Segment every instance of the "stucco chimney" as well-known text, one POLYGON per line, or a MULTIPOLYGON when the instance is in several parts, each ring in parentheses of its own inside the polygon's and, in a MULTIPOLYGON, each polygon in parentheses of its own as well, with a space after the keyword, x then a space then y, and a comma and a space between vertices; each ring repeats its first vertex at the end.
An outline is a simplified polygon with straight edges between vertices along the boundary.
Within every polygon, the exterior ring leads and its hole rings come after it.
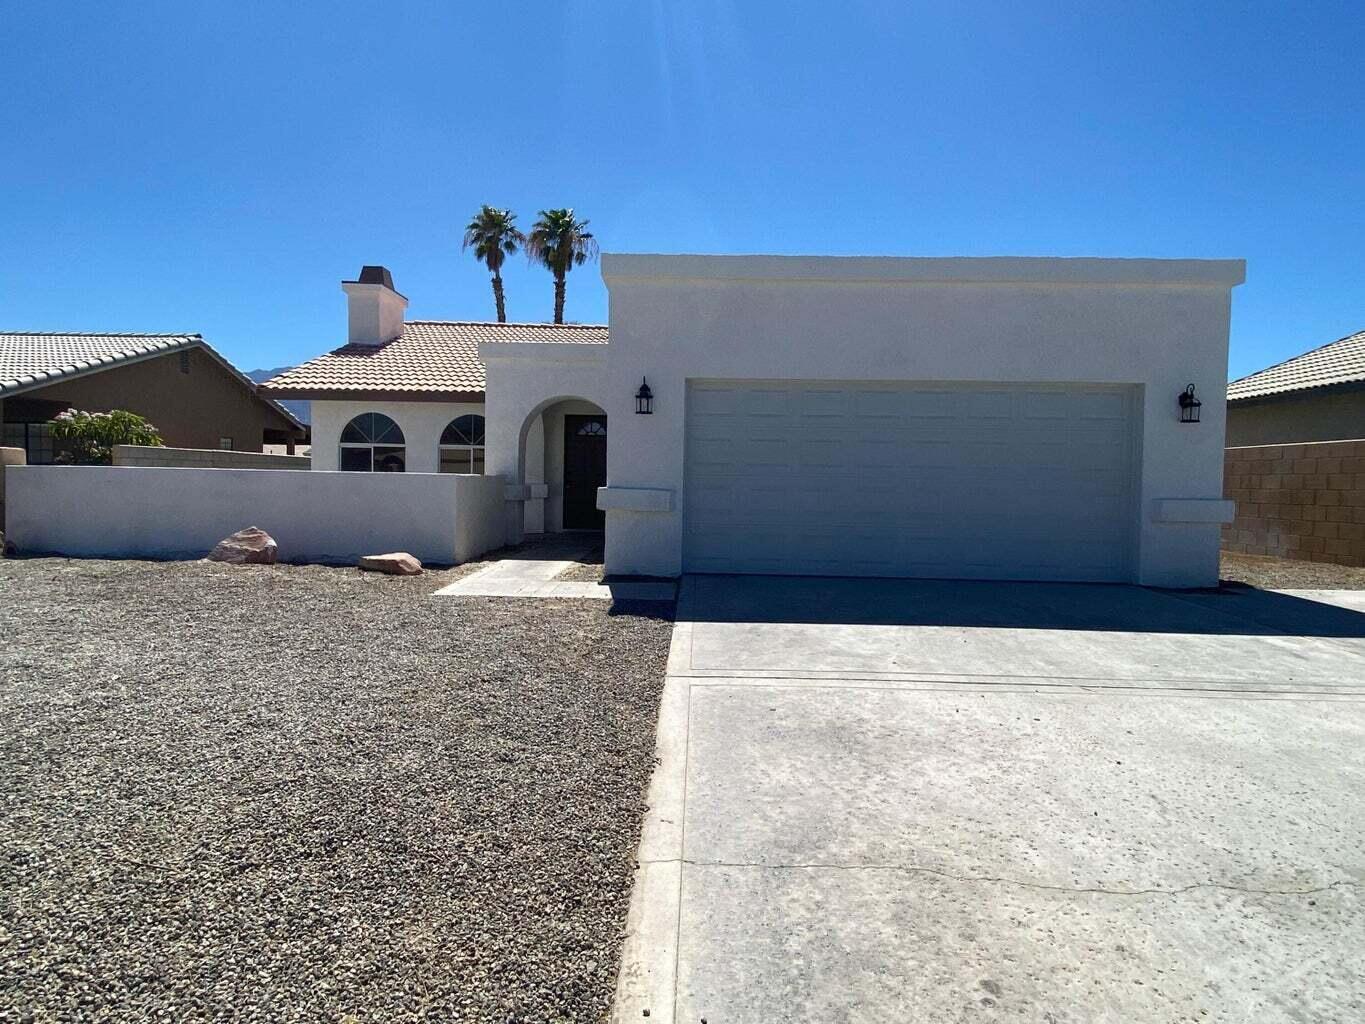
POLYGON ((342 287, 348 297, 348 343, 375 346, 387 343, 397 337, 402 332, 404 312, 409 301, 394 289, 390 272, 384 266, 363 266, 356 281, 342 281, 342 287))

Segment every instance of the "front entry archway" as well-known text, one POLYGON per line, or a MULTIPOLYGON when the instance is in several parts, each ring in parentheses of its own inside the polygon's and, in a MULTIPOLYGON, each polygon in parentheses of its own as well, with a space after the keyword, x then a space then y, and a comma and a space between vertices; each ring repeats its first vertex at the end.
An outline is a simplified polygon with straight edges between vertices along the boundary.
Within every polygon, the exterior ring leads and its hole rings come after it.
POLYGON ((523 500, 523 521, 525 534, 554 533, 567 530, 604 530, 606 516, 597 509, 597 490, 607 484, 608 418, 602 405, 585 398, 570 395, 551 398, 537 405, 522 421, 516 481, 529 489, 523 500))
POLYGON ((599 530, 604 528, 606 514, 597 507, 597 490, 607 483, 607 418, 605 414, 570 414, 564 416, 564 464, 562 520, 564 530, 599 530))

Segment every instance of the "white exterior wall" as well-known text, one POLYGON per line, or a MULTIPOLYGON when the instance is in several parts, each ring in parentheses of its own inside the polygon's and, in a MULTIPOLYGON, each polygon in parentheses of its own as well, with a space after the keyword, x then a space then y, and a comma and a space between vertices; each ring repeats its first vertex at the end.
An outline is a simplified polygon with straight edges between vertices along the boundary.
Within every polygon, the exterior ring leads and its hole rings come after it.
POLYGON ((610 346, 579 344, 527 343, 488 343, 480 346, 480 357, 486 366, 486 473, 503 475, 508 485, 507 500, 508 543, 516 543, 537 519, 545 530, 557 529, 557 513, 548 508, 546 471, 554 471, 545 453, 558 448, 558 481, 562 489, 562 419, 565 411, 575 411, 570 406, 554 409, 560 403, 582 399, 598 408, 583 406, 584 411, 605 411, 608 415, 608 462, 613 445, 613 411, 605 403, 606 356, 610 346), (556 414, 560 425, 557 442, 552 430, 556 414), (551 425, 544 424, 546 410, 551 411, 551 425))
POLYGON ((312 438, 311 456, 313 470, 334 471, 339 468, 339 446, 341 433, 350 420, 363 413, 381 413, 393 419, 403 431, 406 445, 406 472, 411 473, 435 473, 439 471, 439 439, 446 426, 457 416, 468 414, 485 415, 484 403, 381 401, 361 401, 312 401, 312 438))
POLYGON ((323 473, 304 471, 119 467, 8 467, 7 468, 7 535, 24 554, 53 553, 81 557, 199 558, 205 556, 220 539, 248 526, 259 526, 277 540, 281 561, 355 563, 361 555, 405 550, 426 562, 445 565, 465 561, 503 545, 503 482, 497 478, 455 474, 323 473))
MULTIPOLYGON (((1136 583, 1187 587, 1217 582, 1219 523, 1228 510, 1221 501, 1230 289, 1244 274, 1239 261, 1060 260, 1048 259, 954 260, 607 256, 602 257, 611 308, 609 358, 591 396, 609 415, 606 568, 609 573, 671 576, 681 572, 685 394, 687 379, 771 379, 935 381, 1091 382, 1138 385, 1142 390, 1141 464, 1135 527, 1139 545, 1136 583), (1176 395, 1193 381, 1203 402, 1203 423, 1180 424, 1176 395), (633 396, 644 375, 655 394, 654 415, 634 415, 633 396)), ((489 399, 524 404, 529 397, 514 387, 495 397, 490 366, 489 399)))

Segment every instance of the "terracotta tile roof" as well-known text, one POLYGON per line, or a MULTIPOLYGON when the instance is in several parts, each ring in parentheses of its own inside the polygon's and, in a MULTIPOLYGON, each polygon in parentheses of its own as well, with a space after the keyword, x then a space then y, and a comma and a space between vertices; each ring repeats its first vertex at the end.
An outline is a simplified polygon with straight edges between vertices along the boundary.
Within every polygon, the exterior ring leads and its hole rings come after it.
POLYGON ((1344 383, 1365 382, 1365 331, 1361 331, 1234 381, 1228 385, 1228 401, 1235 401, 1344 383))
POLYGON ((92 373, 118 365, 190 348, 201 348, 248 389, 300 431, 307 429, 300 421, 270 397, 260 394, 256 384, 207 344, 199 334, 0 332, 0 397, 31 390, 68 378, 92 373))
POLYGON ((79 373, 149 355, 172 351, 202 342, 198 334, 123 334, 20 332, 0 332, 0 394, 30 389, 79 373))
POLYGON ((381 346, 347 345, 293 368, 263 384, 261 388, 280 398, 337 398, 378 396, 447 398, 482 395, 485 387, 485 369, 477 354, 482 342, 593 344, 607 344, 607 327, 599 325, 508 324, 464 321, 408 321, 399 337, 381 346))

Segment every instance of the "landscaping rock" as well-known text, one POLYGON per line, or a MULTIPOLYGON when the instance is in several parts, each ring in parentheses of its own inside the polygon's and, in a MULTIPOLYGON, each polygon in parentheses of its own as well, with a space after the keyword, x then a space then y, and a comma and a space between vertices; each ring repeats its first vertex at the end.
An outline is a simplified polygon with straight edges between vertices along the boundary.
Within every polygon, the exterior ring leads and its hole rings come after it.
POLYGON ((410 576, 421 574, 423 570, 422 563, 414 556, 405 552, 394 552, 385 554, 362 556, 358 566, 363 570, 379 572, 393 575, 410 576))
POLYGON ((275 564, 278 556, 278 544, 269 534, 257 527, 252 526, 239 531, 219 542, 208 556, 208 560, 236 564, 275 564))
MULTIPOLYGON (((153 562, 32 558, 0 562, 0 937, 0 1022, 173 1024, 419 1024, 602 1024, 609 1019, 655 748, 656 720, 672 628, 667 619, 615 614, 604 601, 431 598, 431 588, 335 568, 284 565, 258 572, 205 561, 153 562)), ((439 571, 443 583, 480 565, 439 571)))

